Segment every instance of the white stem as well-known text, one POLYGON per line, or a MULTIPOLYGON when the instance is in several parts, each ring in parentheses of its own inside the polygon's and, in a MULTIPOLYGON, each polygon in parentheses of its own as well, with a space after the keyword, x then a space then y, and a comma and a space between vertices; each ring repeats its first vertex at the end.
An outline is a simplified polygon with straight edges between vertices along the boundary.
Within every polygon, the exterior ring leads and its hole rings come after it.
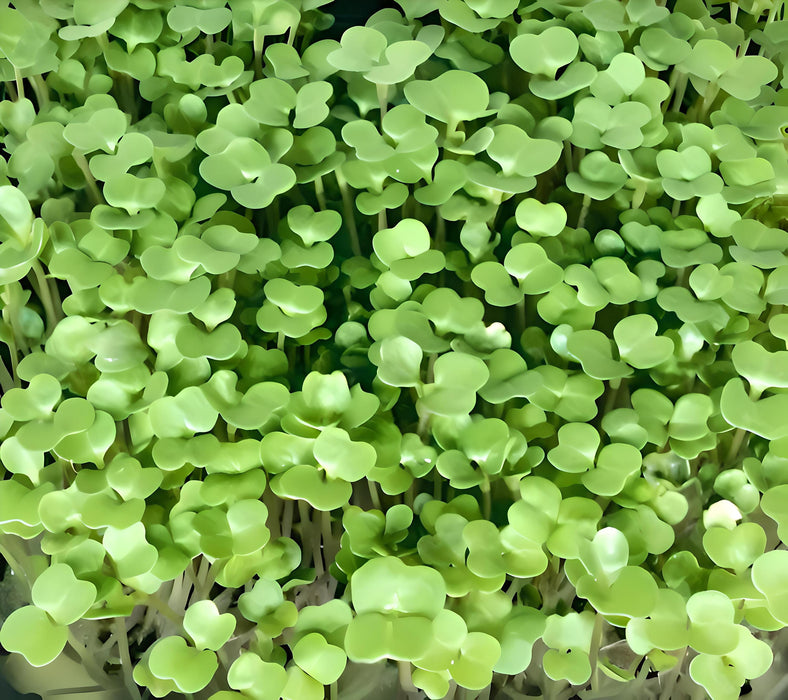
POLYGON ((587 214, 590 207, 591 199, 590 195, 584 195, 582 206, 578 219, 577 223, 576 228, 583 228, 587 214))
POLYGON ((124 684, 132 700, 140 700, 140 695, 138 687, 134 681, 132 675, 132 663, 128 644, 127 631, 124 618, 115 618, 113 625, 115 629, 114 635, 117 640, 124 680, 124 684))

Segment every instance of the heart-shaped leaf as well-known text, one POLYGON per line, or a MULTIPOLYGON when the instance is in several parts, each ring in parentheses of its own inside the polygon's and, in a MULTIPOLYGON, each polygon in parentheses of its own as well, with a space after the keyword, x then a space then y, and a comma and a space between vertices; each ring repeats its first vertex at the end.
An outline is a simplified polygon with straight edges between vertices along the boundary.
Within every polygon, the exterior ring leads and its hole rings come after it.
POLYGON ((504 175, 535 176, 547 171, 557 163, 562 151, 561 143, 548 139, 533 139, 525 131, 514 125, 504 124, 493 128, 494 136, 486 150, 490 157, 499 164, 504 175))
POLYGON ((221 648, 231 636, 235 628, 236 622, 235 618, 229 613, 220 614, 214 602, 209 600, 202 600, 193 604, 186 610, 183 623, 184 629, 191 638, 197 649, 207 649, 215 651, 221 648))
POLYGON ((256 654, 244 651, 233 663, 228 672, 228 682, 231 688, 241 691, 246 691, 260 700, 278 700, 287 683, 287 673, 283 667, 278 664, 264 661, 256 654))
POLYGON ((206 650, 200 651, 188 646, 185 640, 178 636, 169 636, 157 640, 149 650, 148 667, 153 675, 164 680, 172 680, 180 691, 187 693, 195 693, 203 689, 210 681, 219 666, 214 652, 206 650))
POLYGON ((600 444, 600 437, 596 430, 590 425, 582 423, 569 423, 560 427, 558 431, 559 444, 548 452, 547 458, 554 466, 562 471, 573 473, 581 473, 587 471, 593 467, 597 450, 600 444))
POLYGON ((80 619, 96 600, 97 591, 95 586, 88 581, 83 581, 76 578, 72 569, 67 564, 53 564, 35 580, 32 590, 32 601, 40 609, 46 611, 55 622, 62 625, 68 625, 80 619))
POLYGON ((518 279, 521 290, 527 294, 541 294, 550 290, 560 284, 563 273, 560 266, 549 259, 542 246, 536 243, 520 243, 512 248, 507 254, 504 260, 504 266, 509 274, 518 279))
POLYGON ((27 605, 14 610, 5 620, 0 631, 0 642, 7 651, 21 653, 31 666, 38 667, 47 665, 58 657, 66 644, 68 636, 68 628, 56 623, 42 610, 32 605, 27 605))
POLYGON ((310 465, 297 465, 278 475, 271 482, 271 490, 281 498, 301 499, 306 501, 318 510, 329 511, 347 504, 352 492, 352 484, 340 479, 334 480, 327 477, 326 473, 310 465))
POLYGON ((63 131, 63 138, 84 153, 100 150, 110 154, 114 152, 127 127, 127 115, 115 108, 104 108, 91 113, 88 119, 84 121, 73 121, 67 125, 63 131))
POLYGON ((766 545, 766 535, 761 526, 755 523, 742 523, 732 530, 722 527, 710 527, 703 536, 703 545, 710 558, 719 566, 732 569, 737 573, 744 571, 764 552, 766 545))
POLYGON ((56 377, 48 374, 40 374, 31 378, 29 385, 26 389, 12 388, 0 398, 0 404, 5 412, 16 421, 25 422, 40 418, 48 418, 61 396, 62 389, 56 377))
POLYGON ((656 335, 657 331, 657 322, 653 317, 643 314, 629 316, 618 323, 613 332, 616 343, 618 347, 621 359, 637 369, 647 369, 655 366, 665 361, 673 354, 674 344, 670 338, 656 335))
POLYGON ((543 203, 536 199, 526 198, 518 204, 515 214, 518 226, 534 236, 555 236, 561 233, 566 226, 567 218, 566 210, 557 202, 543 203))
POLYGON ((329 427, 322 430, 314 443, 313 450, 315 458, 331 478, 344 480, 350 482, 356 481, 366 475, 376 462, 376 453, 373 447, 366 443, 352 441, 345 430, 329 427))
POLYGON ((773 654, 767 643, 755 638, 748 630, 739 627, 739 644, 735 650, 722 656, 700 654, 692 660, 689 671, 693 680, 705 688, 712 697, 722 697, 740 692, 747 678, 756 678, 764 674, 772 664, 773 654))
POLYGON ((543 75, 553 80, 558 69, 568 64, 576 57, 579 47, 577 37, 569 28, 562 26, 554 26, 545 30, 540 34, 522 34, 514 38, 510 45, 511 55, 516 64, 526 72, 543 75))
POLYGON ((293 659, 298 666, 319 682, 325 685, 329 685, 337 680, 345 669, 347 658, 344 651, 340 648, 328 643, 320 633, 310 633, 301 638, 293 647, 293 659))
POLYGON ((720 591, 708 590, 696 593, 687 601, 686 610, 691 622, 690 629, 690 645, 700 652, 717 655, 727 654, 735 649, 739 641, 738 626, 733 623, 734 615, 733 605, 729 598, 720 591))
POLYGON ((420 566, 409 566, 395 557, 382 557, 366 563, 354 573, 351 579, 351 593, 353 606, 358 614, 370 612, 398 612, 403 614, 420 615, 430 618, 435 617, 442 608, 445 600, 445 583, 437 571, 428 567, 420 566))
POLYGON ((227 7, 219 7, 207 9, 201 9, 185 6, 175 6, 167 13, 167 23, 175 32, 184 33, 193 29, 198 29, 205 34, 217 34, 230 24, 232 17, 232 13, 227 7))
POLYGON ((581 363, 586 374, 598 379, 614 379, 630 375, 632 371, 622 362, 613 359, 609 340, 601 332, 593 330, 573 332, 568 338, 566 347, 569 354, 575 359, 581 363))
POLYGON ((449 125, 451 131, 458 122, 472 120, 483 116, 487 113, 489 98, 489 91, 483 80, 474 74, 455 70, 450 70, 440 74, 437 78, 429 81, 415 80, 405 84, 405 95, 408 102, 427 115, 449 125))

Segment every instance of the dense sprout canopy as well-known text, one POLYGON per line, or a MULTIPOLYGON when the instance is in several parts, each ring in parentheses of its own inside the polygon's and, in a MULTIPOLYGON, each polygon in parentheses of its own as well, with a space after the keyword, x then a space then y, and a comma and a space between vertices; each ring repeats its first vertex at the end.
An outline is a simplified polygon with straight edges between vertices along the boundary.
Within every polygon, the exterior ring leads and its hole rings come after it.
POLYGON ((361 700, 368 698, 713 698, 763 697, 784 672, 788 610, 788 225, 788 20, 782 0, 401 0, 377 4, 314 0, 0 0, 0 636, 2 673, 18 690, 55 698, 182 697, 203 700, 361 700))

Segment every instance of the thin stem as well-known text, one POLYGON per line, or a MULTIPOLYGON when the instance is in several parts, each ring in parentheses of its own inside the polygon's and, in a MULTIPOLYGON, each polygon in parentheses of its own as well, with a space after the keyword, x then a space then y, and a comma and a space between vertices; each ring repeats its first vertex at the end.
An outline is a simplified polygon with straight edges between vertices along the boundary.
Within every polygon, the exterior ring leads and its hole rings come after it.
POLYGON ((50 102, 49 97, 49 89, 44 79, 41 75, 37 75, 33 77, 34 84, 38 84, 40 92, 40 97, 44 103, 39 105, 40 109, 46 110, 45 111, 49 109, 50 102))
POLYGON ((376 84, 376 90, 379 104, 381 120, 386 114, 388 102, 388 97, 389 85, 384 85, 376 84))
POLYGON ((663 686, 663 690, 659 696, 659 700, 671 700, 676 684, 681 673, 688 649, 686 646, 682 651, 681 655, 675 665, 666 675, 669 674, 669 681, 663 686))
POLYGON ((41 89, 41 84, 36 82, 31 76, 28 80, 35 96, 39 112, 46 111, 48 104, 48 95, 46 98, 41 89))
MULTIPOLYGON (((155 594, 152 594, 147 596, 146 603, 147 605, 154 608, 168 619, 180 626, 182 622, 182 616, 178 615, 170 606, 166 604, 155 594)), ((173 588, 173 594, 180 593, 180 586, 173 588)), ((170 599, 171 601, 175 595, 170 595, 170 599)))
POLYGON ((15 78, 17 93, 17 101, 25 98, 24 82, 20 72, 16 67, 14 70, 15 78))
POLYGON ((289 538, 291 534, 292 528, 294 509, 294 500, 287 499, 284 504, 282 520, 282 537, 289 538))
POLYGON ((378 231, 384 230, 388 228, 387 217, 387 211, 384 207, 378 214, 378 231))
POLYGON ((520 578, 513 580, 506 592, 507 597, 511 598, 514 603, 518 602, 517 601, 517 597, 520 591, 525 584, 525 579, 520 578))
POLYGON ((489 477, 485 472, 483 475, 484 480, 480 486, 483 498, 483 515, 486 520, 490 520, 492 506, 491 499, 491 487, 489 477))
POLYGON ((437 353, 432 353, 429 358, 426 372, 425 383, 434 383, 434 367, 437 357, 437 353))
MULTIPOLYGON (((726 456, 724 464, 729 467, 735 458, 736 459, 741 449, 745 439, 749 435, 748 431, 740 427, 735 434, 728 452, 726 456)), ((763 390, 755 386, 751 386, 749 393, 749 399, 752 401, 757 401, 763 390)))
POLYGON ((591 681, 592 685, 592 689, 597 690, 599 686, 599 671, 598 656, 603 634, 604 619, 601 614, 597 613, 592 634, 592 638, 589 659, 592 670, 592 676, 591 681))
POLYGON ((611 391, 608 394, 603 411, 603 417, 612 411, 615 407, 619 391, 624 380, 622 378, 617 380, 610 380, 609 383, 611 391))
POLYGON ((117 85, 124 111, 130 115, 132 123, 137 121, 138 114, 137 103, 135 93, 134 81, 128 73, 120 72, 117 74, 116 85, 117 85))
POLYGON ((320 512, 315 510, 310 526, 312 547, 313 547, 313 558, 317 577, 319 578, 323 576, 328 566, 324 561, 325 549, 322 539, 320 526, 317 521, 321 519, 320 512))
POLYGON ((207 34, 204 39, 205 45, 205 52, 210 55, 213 53, 214 45, 214 36, 211 34, 207 34))
POLYGON ((518 329, 522 335, 526 328, 526 318, 525 299, 524 295, 517 303, 516 307, 517 311, 518 329))
POLYGON ((314 187, 318 204, 321 210, 326 210, 327 207, 324 188, 322 179, 319 175, 314 181, 314 187))
POLYGON ((417 688, 414 685, 412 679, 412 671, 410 661, 399 661, 398 664, 399 679, 401 688, 408 692, 417 692, 417 688))
POLYGON ((270 531, 272 540, 278 539, 281 535, 280 526, 281 526, 283 502, 272 493, 268 486, 263 495, 263 501, 268 510, 267 525, 270 531))
POLYGON ((64 315, 62 311, 62 302, 58 288, 56 279, 52 277, 48 277, 47 280, 50 293, 50 297, 53 301, 53 305, 55 309, 58 320, 63 320, 64 315))
POLYGON ((578 147, 572 150, 573 156, 575 167, 574 166, 575 171, 579 170, 579 165, 585 156, 586 152, 586 148, 578 147))
POLYGON ((435 248, 442 251, 445 245, 446 233, 446 229, 445 220, 439 216, 436 223, 436 231, 435 248))
POLYGON ((742 446, 744 440, 748 433, 745 429, 739 428, 736 432, 730 446, 730 448, 725 459, 725 464, 730 465, 738 454, 742 446))
POLYGON ((253 38, 254 57, 253 62, 254 71, 256 79, 261 79, 263 74, 262 72, 263 64, 262 58, 264 45, 264 35, 261 34, 259 28, 255 28, 253 38))
POLYGON ((109 41, 106 32, 103 32, 95 37, 96 40, 103 52, 108 51, 109 45, 109 41))
POLYGON ((334 539, 332 528, 331 514, 330 511, 322 511, 320 516, 321 518, 321 534, 327 559, 330 558, 332 561, 335 556, 334 539))
POLYGON ((117 638, 117 633, 113 632, 98 650, 97 656, 107 658, 109 655, 109 651, 118 643, 117 638))
POLYGON ((196 558, 190 562, 184 573, 188 580, 183 582, 187 584, 181 587, 181 597, 178 601, 177 609, 185 611, 188 605, 196 601, 196 597, 198 588, 198 579, 195 564, 196 558))
POLYGON ((5 365, 4 361, 0 361, 0 386, 4 394, 14 387, 14 380, 5 365))
POLYGON ((0 555, 8 564, 15 576, 20 577, 25 583, 29 592, 32 587, 32 578, 22 563, 27 559, 25 551, 11 554, 11 548, 14 547, 15 542, 9 538, 14 536, 4 534, 0 536, 0 555))
POLYGON ((415 482, 414 480, 410 485, 406 491, 404 502, 412 510, 414 506, 416 493, 415 482))
MULTIPOLYGON (((707 86, 704 93, 703 99, 698 112, 697 122, 702 122, 705 118, 711 106, 719 93, 719 87, 715 82, 710 82, 707 86)), ((741 54, 744 55, 745 51, 741 54)))
POLYGON ((232 664, 232 663, 225 649, 224 648, 217 650, 217 656, 222 666, 225 670, 227 672, 232 664))
POLYGON ((631 205, 631 209, 639 209, 646 195, 648 183, 644 180, 638 180, 636 185, 633 191, 631 205))
POLYGON ((54 303, 48 281, 39 261, 35 259, 32 265, 32 270, 34 273, 38 296, 44 309, 46 315, 50 333, 52 332, 61 319, 59 312, 54 303))
MULTIPOLYGON (((322 564, 319 552, 319 538, 313 537, 313 531, 312 523, 307 502, 299 499, 297 503, 301 532, 300 531, 302 550, 306 555, 311 554, 316 572, 319 577, 322 573, 318 574, 318 569, 322 569, 322 564), (317 547, 313 542, 316 538, 318 541, 317 547), (313 543, 310 548, 307 544, 311 542, 313 543)), ((304 565, 308 566, 308 561, 305 556, 304 565)))
POLYGON ((375 482, 371 480, 367 480, 370 495, 374 508, 381 510, 381 503, 377 487, 375 482))
POLYGON ((362 254, 355 219, 353 205, 346 181, 336 168, 334 175, 341 194, 343 205, 344 221, 350 234, 350 238, 351 248, 354 256, 361 256, 362 254))
POLYGON ((772 7, 771 7, 767 16, 766 23, 767 25, 774 21, 777 15, 783 8, 784 4, 783 0, 773 2, 772 7))
POLYGON ((199 596, 199 599, 204 599, 209 595, 212 584, 210 580, 211 563, 204 555, 203 557, 197 575, 197 580, 199 588, 199 594, 196 586, 195 597, 199 596))
MULTIPOLYGON (((677 70, 673 70, 676 76, 676 87, 673 101, 671 109, 675 112, 680 112, 688 82, 688 75, 677 70)), ((668 100, 666 100, 664 105, 668 105, 668 100)))
POLYGON ((584 195, 582 206, 577 222, 576 227, 578 229, 583 227, 585 222, 586 217, 590 207, 591 201, 591 197, 588 195, 584 195))
POLYGON ((432 413, 425 409, 421 414, 419 420, 417 428, 417 433, 423 442, 428 436, 428 431, 432 413))
POLYGON ((571 147, 569 141, 563 141, 563 148, 564 158, 566 170, 568 173, 574 171, 574 167, 571 147))
POLYGON ((112 622, 115 629, 114 635, 117 640, 125 686, 132 700, 140 700, 140 696, 139 689, 132 677, 132 663, 128 643, 127 631, 124 619, 119 617, 112 622))
POLYGON ((69 628, 67 638, 69 646, 71 646, 80 658, 84 667, 95 681, 104 686, 108 685, 104 682, 109 680, 107 675, 103 670, 96 662, 93 655, 88 650, 76 637, 69 628))
POLYGON ((85 156, 81 151, 76 150, 71 154, 82 173, 85 179, 87 187, 94 205, 103 204, 104 202, 103 196, 99 190, 95 179, 89 168, 88 162, 85 156))
POLYGON ((460 123, 450 120, 446 122, 446 127, 444 144, 447 145, 451 144, 454 137, 457 132, 458 127, 460 123))

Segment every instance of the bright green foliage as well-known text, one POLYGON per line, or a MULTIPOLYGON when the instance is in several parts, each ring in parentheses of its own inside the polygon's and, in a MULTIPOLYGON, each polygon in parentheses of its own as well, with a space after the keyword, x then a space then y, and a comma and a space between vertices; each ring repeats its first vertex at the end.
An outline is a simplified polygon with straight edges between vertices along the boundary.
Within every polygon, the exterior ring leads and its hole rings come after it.
POLYGON ((232 615, 228 613, 220 614, 215 604, 209 600, 202 600, 190 606, 186 611, 184 617, 184 629, 189 635, 197 648, 215 650, 220 649, 228 640, 234 631, 236 623, 232 615))
POLYGON ((209 650, 200 651, 188 646, 185 640, 178 636, 168 636, 159 640, 150 648, 147 659, 135 668, 135 681, 144 682, 147 675, 164 682, 165 686, 171 684, 174 690, 186 693, 195 693, 207 686, 218 665, 215 654, 209 650))
POLYGON ((46 613, 36 606, 28 605, 14 610, 5 620, 0 637, 0 641, 7 650, 22 654, 31 666, 44 666, 52 662, 62 651, 66 644, 67 636, 67 628, 54 622, 46 613))
POLYGON ((547 618, 543 640, 549 648, 544 657, 544 672, 553 680, 565 679, 574 685, 584 684, 590 676, 591 670, 588 655, 591 646, 594 621, 594 615, 586 612, 578 614, 573 612, 563 616, 553 614, 547 618))
POLYGON ((45 696, 190 697, 200 700, 304 700, 415 697, 738 697, 746 681, 765 698, 785 659, 775 641, 788 622, 788 313, 785 134, 788 126, 784 7, 770 0, 587 1, 429 0, 355 4, 353 22, 331 0, 19 1, 0 6, 0 470, 0 644, 11 654, 2 671, 14 684, 45 696))

